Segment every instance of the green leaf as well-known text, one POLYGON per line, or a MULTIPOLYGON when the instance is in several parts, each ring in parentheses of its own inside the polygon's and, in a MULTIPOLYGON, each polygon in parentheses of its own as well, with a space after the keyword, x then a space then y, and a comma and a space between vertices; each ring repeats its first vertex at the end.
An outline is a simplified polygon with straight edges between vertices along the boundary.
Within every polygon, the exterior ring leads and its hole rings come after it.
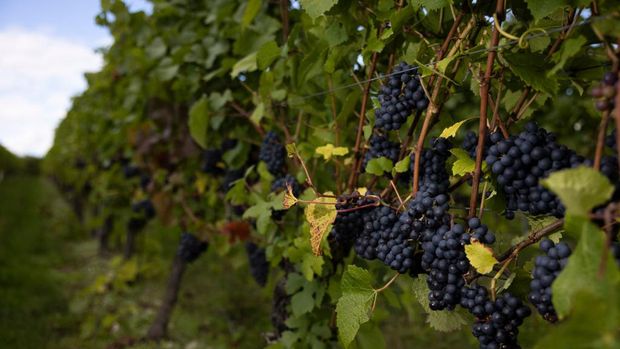
POLYGON ((586 218, 577 216, 568 215, 565 220, 565 231, 580 237, 579 241, 575 250, 571 255, 566 266, 552 284, 553 295, 552 300, 559 318, 563 318, 570 313, 575 303, 580 300, 575 296, 582 290, 605 297, 610 291, 614 292, 620 279, 620 272, 611 255, 608 253, 606 264, 606 274, 599 278, 599 269, 601 262, 605 236, 603 232, 586 218))
POLYGON ((610 198, 614 190, 613 186, 607 178, 598 171, 586 166, 580 166, 576 168, 559 171, 553 173, 547 178, 541 181, 541 184, 552 191, 559 197, 566 208, 567 214, 574 215, 587 216, 592 208, 605 202, 610 198))
POLYGON ((322 155, 324 159, 324 160, 328 160, 333 156, 343 156, 347 154, 348 154, 348 148, 344 147, 336 147, 335 148, 333 144, 326 144, 326 145, 318 147, 315 150, 316 154, 322 155))
POLYGON ((452 171, 454 176, 462 176, 470 173, 474 171, 475 167, 475 161, 469 155, 466 151, 458 148, 454 148, 449 151, 456 157, 456 161, 453 164, 452 171))
POLYGON ((373 300, 376 296, 376 292, 372 286, 372 277, 368 271, 354 265, 349 265, 343 275, 341 286, 342 295, 338 300, 336 308, 337 318, 337 324, 340 341, 344 348, 348 348, 351 343, 354 339, 361 325, 370 319, 369 314, 373 300))
POLYGON ((301 7, 305 10, 308 15, 314 20, 332 8, 337 2, 337 0, 300 0, 301 7))
POLYGON ((561 45, 560 51, 553 56, 553 60, 558 63, 547 73, 548 76, 552 76, 556 74, 558 70, 562 69, 565 65, 568 60, 573 57, 579 53, 581 49, 587 42, 586 38, 582 36, 579 36, 568 39, 561 45))
POLYGON ((211 114, 209 110, 208 99, 204 96, 194 103, 190 109, 189 114, 189 121, 188 119, 189 129, 190 133, 193 138, 201 147, 205 148, 207 147, 206 140, 208 131, 209 119, 211 114))
POLYGON ((304 314, 309 312, 313 309, 315 305, 315 301, 313 295, 313 290, 309 287, 304 287, 301 291, 294 294, 291 298, 291 307, 293 316, 298 317, 304 314))
POLYGON ((275 42, 276 41, 269 41, 262 46, 257 53, 257 59, 258 69, 263 70, 273 63, 273 61, 279 57, 281 53, 281 50, 275 42))
POLYGON ((166 45, 162 38, 158 37, 157 37, 145 48, 145 52, 148 58, 154 60, 158 59, 164 56, 166 52, 166 45))
POLYGON ((556 10, 565 7, 569 5, 567 0, 527 0, 527 5, 531 13, 535 19, 537 21, 551 14, 556 10))
POLYGON ((421 275, 413 281, 413 292, 415 297, 428 315, 427 320, 431 327, 442 332, 449 332, 457 330, 468 323, 462 315, 455 311, 449 311, 445 310, 439 311, 434 311, 430 309, 428 295, 430 291, 426 281, 427 276, 421 275))
POLYGON ((438 10, 440 9, 449 7, 452 3, 454 1, 450 0, 413 0, 412 3, 413 7, 417 9, 423 7, 430 11, 438 10))
POLYGON ((498 262, 493 254, 493 250, 481 243, 474 240, 471 244, 465 245, 464 249, 467 257, 473 267, 481 274, 486 274, 492 271, 494 265, 498 262))
POLYGON ((503 56, 511 71, 527 84, 537 90, 553 95, 558 90, 558 83, 556 78, 547 76, 547 71, 551 68, 544 56, 545 55, 529 53, 511 53, 503 56))
POLYGON ((366 166, 366 172, 378 176, 383 175, 384 172, 390 172, 393 167, 393 161, 385 157, 379 157, 381 158, 376 158, 369 161, 366 166))
POLYGON ((443 129, 439 137, 443 138, 447 138, 456 136, 457 133, 461 126, 466 122, 473 119, 474 118, 469 118, 471 119, 466 119, 455 123, 447 128, 443 129))
POLYGON ((374 321, 370 321, 361 325, 356 337, 356 342, 355 342, 357 349, 384 349, 386 346, 385 340, 381 329, 374 321))
POLYGON ((241 24, 242 24, 242 28, 244 28, 248 26, 256 16, 261 7, 261 0, 249 0, 246 5, 245 11, 244 11, 241 24))
POLYGON ((251 72, 257 70, 257 52, 255 52, 250 54, 236 62, 230 74, 232 78, 236 78, 240 73, 245 72, 251 72))
POLYGON ((406 157, 396 163, 394 167, 395 172, 399 173, 403 173, 409 171, 410 167, 410 162, 411 158, 410 156, 406 156, 406 157))
POLYGON ((256 124, 259 124, 263 117, 264 117, 265 111, 265 107, 263 102, 260 102, 256 107, 250 116, 250 120, 256 124))
POLYGON ((545 35, 541 36, 538 36, 530 38, 527 42, 532 52, 541 52, 545 50, 551 42, 551 40, 549 36, 545 35))
POLYGON ((164 82, 170 80, 175 77, 177 73, 179 68, 179 64, 174 64, 172 60, 168 56, 161 61, 159 65, 154 71, 155 76, 160 80, 164 82))
POLYGON ((616 284, 614 290, 605 296, 584 290, 575 294, 575 305, 570 317, 554 326, 550 326, 545 337, 536 344, 535 349, 562 349, 566 348, 577 349, 617 349, 620 342, 620 323, 619 318, 620 300, 616 291, 620 285, 616 284))

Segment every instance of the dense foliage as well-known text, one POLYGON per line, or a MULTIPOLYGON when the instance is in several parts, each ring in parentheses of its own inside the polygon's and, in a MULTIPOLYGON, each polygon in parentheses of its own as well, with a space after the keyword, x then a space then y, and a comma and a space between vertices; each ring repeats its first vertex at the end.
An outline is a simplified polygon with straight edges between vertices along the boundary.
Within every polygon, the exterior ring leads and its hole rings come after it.
POLYGON ((618 161, 616 143, 604 140, 620 122, 620 110, 613 109, 617 98, 619 6, 613 1, 432 1, 428 0, 351 2, 344 0, 291 1, 153 0, 153 13, 131 12, 121 0, 103 0, 98 23, 109 28, 115 42, 102 50, 106 63, 100 72, 86 74, 88 89, 78 97, 57 131, 54 145, 45 159, 45 169, 75 203, 85 223, 99 228, 101 243, 111 234, 125 243, 125 264, 145 253, 135 242, 151 216, 181 232, 178 254, 184 262, 175 259, 162 306, 146 337, 155 341, 164 337, 186 265, 204 254, 211 264, 232 257, 235 246, 245 250, 255 281, 273 288, 273 328, 263 345, 271 347, 381 347, 384 342, 381 326, 392 312, 405 312, 409 318, 425 316, 433 329, 447 332, 472 329, 471 345, 483 348, 615 348, 620 341, 620 271, 613 259, 617 238, 618 161), (108 217, 128 230, 101 229, 108 217), (534 307, 542 316, 531 316, 534 307))

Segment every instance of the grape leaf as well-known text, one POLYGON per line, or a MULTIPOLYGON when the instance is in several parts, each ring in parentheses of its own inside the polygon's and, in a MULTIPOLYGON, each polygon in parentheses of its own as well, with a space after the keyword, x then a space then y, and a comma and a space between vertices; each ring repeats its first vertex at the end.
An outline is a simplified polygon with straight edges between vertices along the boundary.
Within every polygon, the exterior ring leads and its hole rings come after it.
POLYGON ((556 10, 560 8, 565 7, 569 5, 568 1, 564 0, 546 0, 542 1, 538 0, 527 0, 527 5, 531 13, 535 19, 537 21, 551 14, 556 10))
POLYGON ((452 4, 452 0, 413 0, 412 3, 413 7, 417 9, 423 7, 430 11, 438 10, 444 8, 448 7, 452 4))
POLYGON ((452 170, 454 176, 462 176, 470 173, 474 171, 475 167, 475 162, 469 155, 465 150, 454 148, 449 151, 456 157, 456 161, 453 163, 452 170))
POLYGON ((449 332, 457 330, 468 323, 462 315, 455 311, 449 311, 445 310, 439 311, 434 311, 430 309, 428 295, 430 291, 426 281, 427 276, 421 275, 413 281, 413 291, 414 295, 422 307, 428 315, 427 320, 431 327, 442 332, 449 332))
POLYGON ((411 158, 410 156, 406 156, 406 157, 396 163, 394 167, 394 171, 398 173, 403 173, 409 171, 410 167, 410 162, 411 158))
POLYGON ((314 200, 318 202, 322 204, 314 203, 308 205, 305 210, 305 216, 310 225, 310 241, 313 253, 317 256, 321 254, 321 242, 323 238, 328 231, 330 226, 335 220, 337 213, 335 205, 336 201, 334 198, 328 197, 322 197, 314 200))
POLYGON ((527 84, 539 91, 554 95, 558 88, 558 83, 556 78, 547 76, 547 71, 551 68, 547 61, 542 54, 524 53, 513 53, 509 55, 502 56, 505 60, 511 71, 527 84))
POLYGON ((314 20, 328 11, 337 3, 337 0, 300 0, 301 5, 308 15, 314 20))
POLYGON ((321 146, 316 148, 315 151, 317 154, 322 155, 325 160, 329 160, 332 156, 343 156, 347 154, 348 154, 348 148, 344 147, 336 147, 335 148, 333 144, 327 144, 323 146, 321 146))
POLYGON ((280 56, 281 51, 277 44, 273 41, 269 41, 263 45, 259 50, 256 57, 257 63, 259 69, 263 70, 269 66, 276 59, 280 56))
POLYGON ((615 290, 620 280, 620 273, 611 255, 607 256, 606 274, 602 277, 598 277, 599 267, 601 263, 605 234, 585 217, 568 215, 565 219, 565 230, 580 237, 579 241, 566 266, 552 284, 553 295, 552 300, 559 318, 563 318, 570 313, 575 303, 579 301, 575 295, 581 290, 604 296, 609 292, 615 290))
POLYGON ((381 157, 370 160, 367 164, 366 167, 366 172, 378 176, 383 175, 384 172, 389 172, 392 170, 393 166, 392 160, 385 157, 381 157))
POLYGON ((565 65, 568 60, 578 54, 581 49, 587 42, 586 38, 582 36, 578 36, 569 39, 564 42, 559 51, 553 56, 553 60, 557 62, 555 66, 550 70, 547 73, 548 76, 552 76, 556 74, 558 70, 562 69, 565 65))
POLYGON ((258 13, 261 7, 261 0, 250 0, 246 2, 246 7, 244 11, 241 23, 241 27, 244 28, 248 26, 256 16, 258 13))
POLYGON ((492 249, 479 242, 475 241, 470 244, 465 245, 464 249, 468 259, 473 267, 481 274, 486 274, 492 271, 494 265, 499 262, 494 257, 492 249))
POLYGON ((605 202, 610 198, 614 190, 614 188, 606 177, 598 171, 586 166, 580 166, 576 168, 559 171, 553 173, 547 178, 541 181, 541 184, 555 193, 559 197, 566 208, 568 214, 586 216, 592 208, 605 202))
POLYGON ((210 115, 208 102, 205 96, 202 96, 198 101, 194 103, 190 109, 189 114, 189 121, 188 119, 189 129, 190 133, 193 138, 201 147, 206 148, 206 141, 209 121, 210 115))
POLYGON ((230 74, 231 78, 236 78, 240 73, 245 72, 251 72, 257 70, 257 51, 244 57, 235 63, 230 74))
POLYGON ((369 315, 373 300, 376 296, 376 292, 372 286, 372 277, 368 271, 354 265, 349 265, 343 275, 341 283, 342 296, 338 300, 336 308, 337 318, 337 324, 340 341, 344 348, 348 348, 351 343, 354 339, 361 325, 370 319, 369 315))
POLYGON ((447 138, 456 136, 457 133, 461 126, 466 122, 470 120, 472 120, 472 118, 468 119, 466 119, 455 123, 447 128, 443 129, 439 137, 443 138, 447 138))

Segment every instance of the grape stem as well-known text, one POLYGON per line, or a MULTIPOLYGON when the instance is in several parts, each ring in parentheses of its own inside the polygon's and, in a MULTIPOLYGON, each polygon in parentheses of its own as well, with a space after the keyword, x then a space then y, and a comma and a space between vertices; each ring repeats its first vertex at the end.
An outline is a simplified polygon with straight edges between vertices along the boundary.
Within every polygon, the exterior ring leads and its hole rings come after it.
POLYGON ((373 300, 372 306, 371 308, 371 312, 374 312, 375 307, 378 296, 379 293, 384 291, 386 289, 401 275, 400 273, 396 273, 387 283, 378 289, 374 289, 373 300))
POLYGON ((500 32, 497 28, 501 25, 501 21, 504 17, 504 0, 497 0, 496 9, 494 17, 496 21, 490 45, 490 49, 487 55, 487 59, 485 73, 480 85, 480 96, 481 96, 479 121, 478 140, 476 151, 476 156, 475 167, 472 180, 472 189, 470 199, 470 209, 468 215, 470 218, 476 216, 476 211, 478 196, 479 184, 482 171, 481 171, 487 127, 487 114, 489 95, 490 81, 495 59, 500 38, 500 32))
POLYGON ((529 246, 537 242, 544 237, 554 232, 563 226, 564 220, 562 219, 558 219, 552 223, 536 231, 531 232, 526 239, 520 242, 509 249, 500 256, 499 261, 502 262, 510 258, 516 257, 520 251, 529 246))
POLYGON ((361 165, 361 161, 362 157, 360 153, 360 146, 361 144, 366 111, 369 97, 371 82, 370 80, 375 72, 378 54, 376 52, 372 55, 370 67, 368 74, 368 80, 364 88, 359 116, 359 120, 358 125, 354 150, 355 159, 353 169, 349 178, 348 188, 351 190, 355 187, 359 173, 359 169, 361 165))

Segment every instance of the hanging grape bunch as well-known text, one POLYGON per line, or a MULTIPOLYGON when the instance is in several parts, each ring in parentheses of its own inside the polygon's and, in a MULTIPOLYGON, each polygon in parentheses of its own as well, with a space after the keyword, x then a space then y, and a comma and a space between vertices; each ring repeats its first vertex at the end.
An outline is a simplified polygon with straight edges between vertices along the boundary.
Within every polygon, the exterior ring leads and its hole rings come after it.
POLYGON ((177 256, 187 263, 190 263, 196 260, 201 254, 207 250, 208 244, 206 241, 199 240, 196 236, 192 234, 187 232, 182 232, 177 251, 177 256))
POLYGON ((376 118, 375 123, 376 128, 387 130, 396 130, 400 129, 410 115, 416 111, 423 111, 428 105, 428 101, 421 84, 417 68, 402 62, 396 66, 385 83, 381 88, 378 97, 381 107, 375 111, 376 118))
POLYGON ((389 159, 394 163, 398 162, 398 158, 400 150, 400 144, 390 141, 386 135, 373 134, 369 140, 370 146, 364 157, 362 168, 365 169, 369 161, 376 158, 385 157, 389 159))
POLYGON ((599 85, 592 88, 591 94, 595 99, 595 107, 600 111, 609 111, 613 110, 614 106, 614 102, 616 91, 615 85, 618 80, 617 75, 612 72, 608 72, 604 75, 603 79, 599 85))

